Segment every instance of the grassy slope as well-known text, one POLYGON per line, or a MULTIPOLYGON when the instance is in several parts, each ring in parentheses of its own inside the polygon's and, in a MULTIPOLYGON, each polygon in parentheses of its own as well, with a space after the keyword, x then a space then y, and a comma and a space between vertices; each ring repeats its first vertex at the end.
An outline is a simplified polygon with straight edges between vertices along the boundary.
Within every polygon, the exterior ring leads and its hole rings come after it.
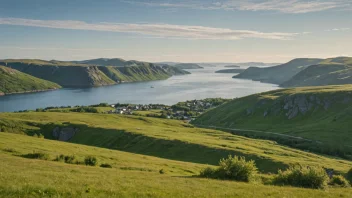
POLYGON ((322 61, 324 60, 322 59, 295 59, 285 64, 284 64, 272 67, 266 68, 251 67, 246 70, 238 75, 233 77, 236 78, 251 79, 256 81, 260 81, 269 83, 280 84, 286 81, 307 67, 311 65, 317 64, 322 61))
MULTIPOLYGON (((278 90, 264 93, 257 94, 234 100, 223 105, 200 116, 194 123, 210 126, 214 126, 238 129, 250 129, 267 131, 302 137, 323 142, 324 145, 328 145, 337 148, 347 145, 352 146, 351 130, 350 125, 352 116, 352 85, 347 85, 343 86, 310 87, 278 90), (296 116, 291 119, 286 115, 290 110, 283 107, 290 101, 297 101, 303 98, 302 106, 309 109, 306 113, 299 112, 296 116), (319 99, 320 105, 316 104, 319 99)), ((300 109, 300 106, 295 105, 289 109, 300 109)))
POLYGON ((287 87, 310 86, 332 85, 347 84, 352 84, 352 58, 346 57, 340 57, 338 58, 327 59, 317 65, 313 65, 307 68, 296 75, 289 80, 282 84, 280 86, 287 87))
POLYGON ((0 64, 8 66, 36 77, 54 82, 66 87, 86 87, 108 85, 115 84, 124 81, 128 82, 143 81, 167 79, 173 75, 182 75, 187 73, 183 71, 175 68, 162 68, 149 63, 134 61, 124 61, 126 65, 121 67, 111 66, 97 66, 80 63, 53 61, 31 60, 24 59, 26 60, 6 60, 0 61, 0 64))
POLYGON ((61 88, 58 84, 37 78, 13 69, 2 66, 0 66, 0 93, 8 94, 13 93, 18 93, 36 91, 38 91, 61 88))
POLYGON ((351 193, 351 189, 341 189, 315 190, 257 185, 236 182, 202 179, 189 176, 198 172, 204 165, 169 160, 111 150, 47 140, 14 134, 0 133, 0 197, 339 197, 348 197, 351 193), (73 165, 50 161, 26 159, 15 155, 31 153, 33 151, 49 153, 53 157, 60 154, 73 155, 81 159, 88 155, 96 156, 101 163, 109 163, 114 167, 111 169, 105 169, 97 167, 88 167, 80 165, 73 165), (166 173, 162 175, 157 172, 163 168, 166 173), (13 153, 3 151, 6 149, 15 149, 13 153))
POLYGON ((256 140, 234 135, 220 131, 197 128, 192 128, 188 125, 180 121, 132 116, 127 116, 100 114, 72 113, 4 113, 0 114, 0 124, 2 131, 32 134, 35 133, 43 133, 47 138, 51 138, 51 132, 54 127, 60 125, 72 125, 78 127, 79 131, 70 142, 120 150, 130 152, 176 160, 183 161, 206 164, 217 164, 218 160, 230 154, 235 154, 256 160, 258 166, 262 172, 275 172, 280 168, 284 168, 288 165, 298 163, 306 165, 323 165, 327 167, 333 168, 338 171, 345 172, 351 167, 352 163, 344 160, 337 160, 308 153, 278 145, 275 142, 263 140, 256 140))

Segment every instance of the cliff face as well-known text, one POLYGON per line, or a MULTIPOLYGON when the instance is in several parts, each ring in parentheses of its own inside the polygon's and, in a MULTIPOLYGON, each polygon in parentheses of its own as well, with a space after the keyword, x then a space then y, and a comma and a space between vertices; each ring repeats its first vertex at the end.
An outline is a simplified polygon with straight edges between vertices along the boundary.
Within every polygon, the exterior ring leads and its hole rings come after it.
POLYGON ((124 66, 120 67, 114 66, 103 66, 83 65, 79 65, 67 62, 68 63, 61 62, 55 65, 56 62, 39 62, 41 63, 25 60, 27 61, 14 61, 12 60, 7 62, 6 61, 0 62, 0 66, 2 64, 33 76, 53 82, 54 82, 64 87, 86 87, 110 85, 122 82, 131 82, 140 81, 159 80, 166 79, 176 74, 186 74, 185 71, 174 68, 164 68, 150 63, 138 62, 138 65, 132 66, 124 66))

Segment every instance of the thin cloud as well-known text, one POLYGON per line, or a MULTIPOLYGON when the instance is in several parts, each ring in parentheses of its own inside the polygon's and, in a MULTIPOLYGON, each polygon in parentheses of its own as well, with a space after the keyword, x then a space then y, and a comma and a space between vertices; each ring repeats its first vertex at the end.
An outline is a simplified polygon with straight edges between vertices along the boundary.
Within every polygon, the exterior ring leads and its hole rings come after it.
POLYGON ((7 25, 27 26, 48 28, 65 29, 80 30, 103 31, 112 32, 131 33, 168 38, 194 39, 213 40, 235 40, 249 38, 271 39, 280 40, 288 40, 292 39, 300 33, 292 33, 274 32, 266 33, 257 31, 245 30, 235 30, 223 28, 217 28, 201 26, 187 26, 181 25, 159 24, 138 24, 116 23, 87 23, 82 21, 44 20, 39 20, 16 18, 0 18, 0 24, 7 25))
POLYGON ((349 28, 335 28, 326 30, 324 30, 329 32, 332 31, 346 31, 351 29, 349 28))
POLYGON ((212 10, 231 10, 254 11, 275 11, 283 13, 289 13, 296 14, 314 12, 318 12, 333 9, 352 9, 352 3, 348 0, 220 0, 214 3, 215 2, 207 0, 201 1, 197 0, 189 1, 176 0, 169 3, 162 2, 158 0, 147 1, 131 1, 121 0, 123 2, 131 4, 148 6, 159 7, 164 7, 180 9, 181 8, 197 9, 212 10))

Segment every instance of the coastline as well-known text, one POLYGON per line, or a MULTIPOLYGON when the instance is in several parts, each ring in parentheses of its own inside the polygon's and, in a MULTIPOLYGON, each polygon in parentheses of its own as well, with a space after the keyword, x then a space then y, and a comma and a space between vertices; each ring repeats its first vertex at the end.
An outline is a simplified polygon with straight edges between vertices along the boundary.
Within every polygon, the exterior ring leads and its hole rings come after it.
POLYGON ((48 91, 52 91, 57 90, 62 88, 54 88, 52 89, 36 90, 26 91, 20 92, 16 92, 6 93, 0 92, 0 97, 2 96, 11 95, 20 94, 31 93, 44 92, 48 91))

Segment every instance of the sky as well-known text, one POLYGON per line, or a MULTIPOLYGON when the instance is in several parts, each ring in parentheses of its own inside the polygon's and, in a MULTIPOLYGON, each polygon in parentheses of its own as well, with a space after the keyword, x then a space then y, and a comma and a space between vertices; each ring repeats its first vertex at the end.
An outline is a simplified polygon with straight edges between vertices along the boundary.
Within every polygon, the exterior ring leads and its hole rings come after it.
POLYGON ((254 61, 263 62, 285 62, 295 58, 326 58, 340 56, 352 56, 352 0, 346 0, 171 0, 64 0, 57 1, 51 0, 0 0, 0 59, 13 58, 32 58, 48 60, 81 60, 99 58, 122 58, 128 60, 136 60, 154 62, 168 61, 179 62, 250 62, 254 61))

